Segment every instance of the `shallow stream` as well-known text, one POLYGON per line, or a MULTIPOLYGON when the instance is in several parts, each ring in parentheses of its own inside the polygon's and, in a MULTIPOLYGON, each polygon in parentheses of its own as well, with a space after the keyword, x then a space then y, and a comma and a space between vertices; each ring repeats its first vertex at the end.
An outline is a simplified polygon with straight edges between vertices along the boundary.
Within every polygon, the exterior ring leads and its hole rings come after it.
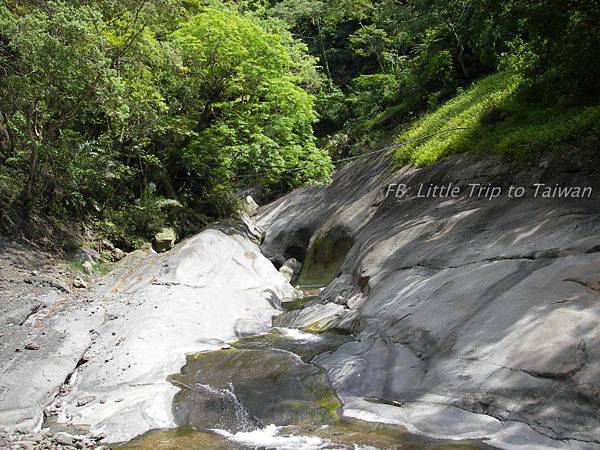
POLYGON ((296 329, 273 328, 269 333, 243 338, 231 344, 231 348, 189 355, 180 373, 170 376, 169 380, 181 389, 173 400, 173 412, 178 429, 151 431, 127 443, 113 448, 139 450, 229 450, 252 449, 302 450, 335 449, 362 450, 379 449, 476 449, 490 448, 479 442, 440 441, 413 435, 399 428, 364 422, 343 417, 341 404, 324 371, 310 362, 316 355, 333 350, 353 338, 347 336, 307 333, 296 329))

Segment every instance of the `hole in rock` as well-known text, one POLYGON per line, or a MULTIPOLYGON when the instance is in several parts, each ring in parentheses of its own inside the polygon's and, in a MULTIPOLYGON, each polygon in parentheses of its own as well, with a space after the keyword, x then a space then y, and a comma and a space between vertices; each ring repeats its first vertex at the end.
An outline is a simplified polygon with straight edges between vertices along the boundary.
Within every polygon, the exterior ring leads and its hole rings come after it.
POLYGON ((306 259, 299 277, 297 284, 302 287, 319 286, 323 286, 328 284, 338 276, 346 256, 354 244, 354 240, 346 229, 337 227, 332 229, 322 236, 314 240, 306 255, 306 259))

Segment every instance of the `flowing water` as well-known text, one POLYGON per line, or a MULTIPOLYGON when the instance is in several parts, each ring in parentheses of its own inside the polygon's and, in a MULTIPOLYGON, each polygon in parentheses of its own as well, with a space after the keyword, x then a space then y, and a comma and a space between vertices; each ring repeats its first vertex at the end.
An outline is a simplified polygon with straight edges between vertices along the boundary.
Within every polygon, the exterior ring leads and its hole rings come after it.
POLYGON ((154 430, 115 448, 138 450, 226 450, 259 449, 296 450, 343 449, 351 450, 392 449, 480 449, 489 447, 477 442, 447 442, 412 435, 399 428, 344 418, 341 414, 341 405, 323 370, 309 362, 318 354, 333 350, 353 338, 346 336, 307 333, 297 329, 275 328, 269 333, 240 339, 229 349, 190 355, 180 373, 170 376, 169 380, 181 389, 174 399, 173 413, 179 428, 170 430, 154 430))

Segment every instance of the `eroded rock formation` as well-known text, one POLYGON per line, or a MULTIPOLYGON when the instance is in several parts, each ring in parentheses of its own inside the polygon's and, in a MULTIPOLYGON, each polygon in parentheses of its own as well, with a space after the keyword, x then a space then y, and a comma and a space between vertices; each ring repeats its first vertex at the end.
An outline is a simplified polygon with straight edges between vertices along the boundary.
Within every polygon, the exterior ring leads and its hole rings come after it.
MULTIPOLYGON (((517 174, 499 159, 477 160, 461 156, 428 167, 396 169, 386 157, 370 163, 359 162, 340 169, 328 188, 311 187, 296 191, 261 210, 258 223, 267 230, 262 252, 276 260, 298 246, 298 235, 308 236, 302 254, 314 254, 313 248, 343 233, 347 242, 353 242, 331 284, 302 311, 292 311, 277 318, 279 324, 317 331, 334 328, 356 334, 359 339, 317 359, 327 370, 344 403, 346 414, 405 425, 414 431, 436 436, 490 438, 490 443, 506 448, 596 448, 600 442, 600 291, 600 208, 598 174, 592 164, 571 164, 568 158, 543 161, 517 174), (416 187, 452 183, 465 189, 472 183, 499 185, 506 191, 510 185, 530 186, 535 183, 593 186, 593 198, 534 198, 530 193, 519 199, 502 195, 492 200, 475 196, 418 198, 416 187), (404 184, 410 189, 405 196, 386 195, 390 183, 404 184)), ((312 269, 307 257, 300 280, 312 269)))

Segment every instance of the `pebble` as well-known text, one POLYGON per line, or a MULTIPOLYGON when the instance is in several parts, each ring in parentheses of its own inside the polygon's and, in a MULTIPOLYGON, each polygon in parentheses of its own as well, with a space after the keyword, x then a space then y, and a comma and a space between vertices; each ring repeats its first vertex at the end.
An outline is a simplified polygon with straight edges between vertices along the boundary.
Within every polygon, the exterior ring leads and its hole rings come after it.
POLYGON ((77 400, 76 405, 79 407, 84 406, 90 403, 96 399, 94 396, 88 395, 89 396, 85 396, 77 400))
POLYGON ((52 438, 53 441, 61 445, 68 445, 72 446, 74 444, 75 440, 73 436, 65 432, 59 432, 55 434, 54 434, 52 438))
POLYGON ((73 282, 73 287, 83 289, 87 288, 87 284, 80 278, 76 278, 73 282))

